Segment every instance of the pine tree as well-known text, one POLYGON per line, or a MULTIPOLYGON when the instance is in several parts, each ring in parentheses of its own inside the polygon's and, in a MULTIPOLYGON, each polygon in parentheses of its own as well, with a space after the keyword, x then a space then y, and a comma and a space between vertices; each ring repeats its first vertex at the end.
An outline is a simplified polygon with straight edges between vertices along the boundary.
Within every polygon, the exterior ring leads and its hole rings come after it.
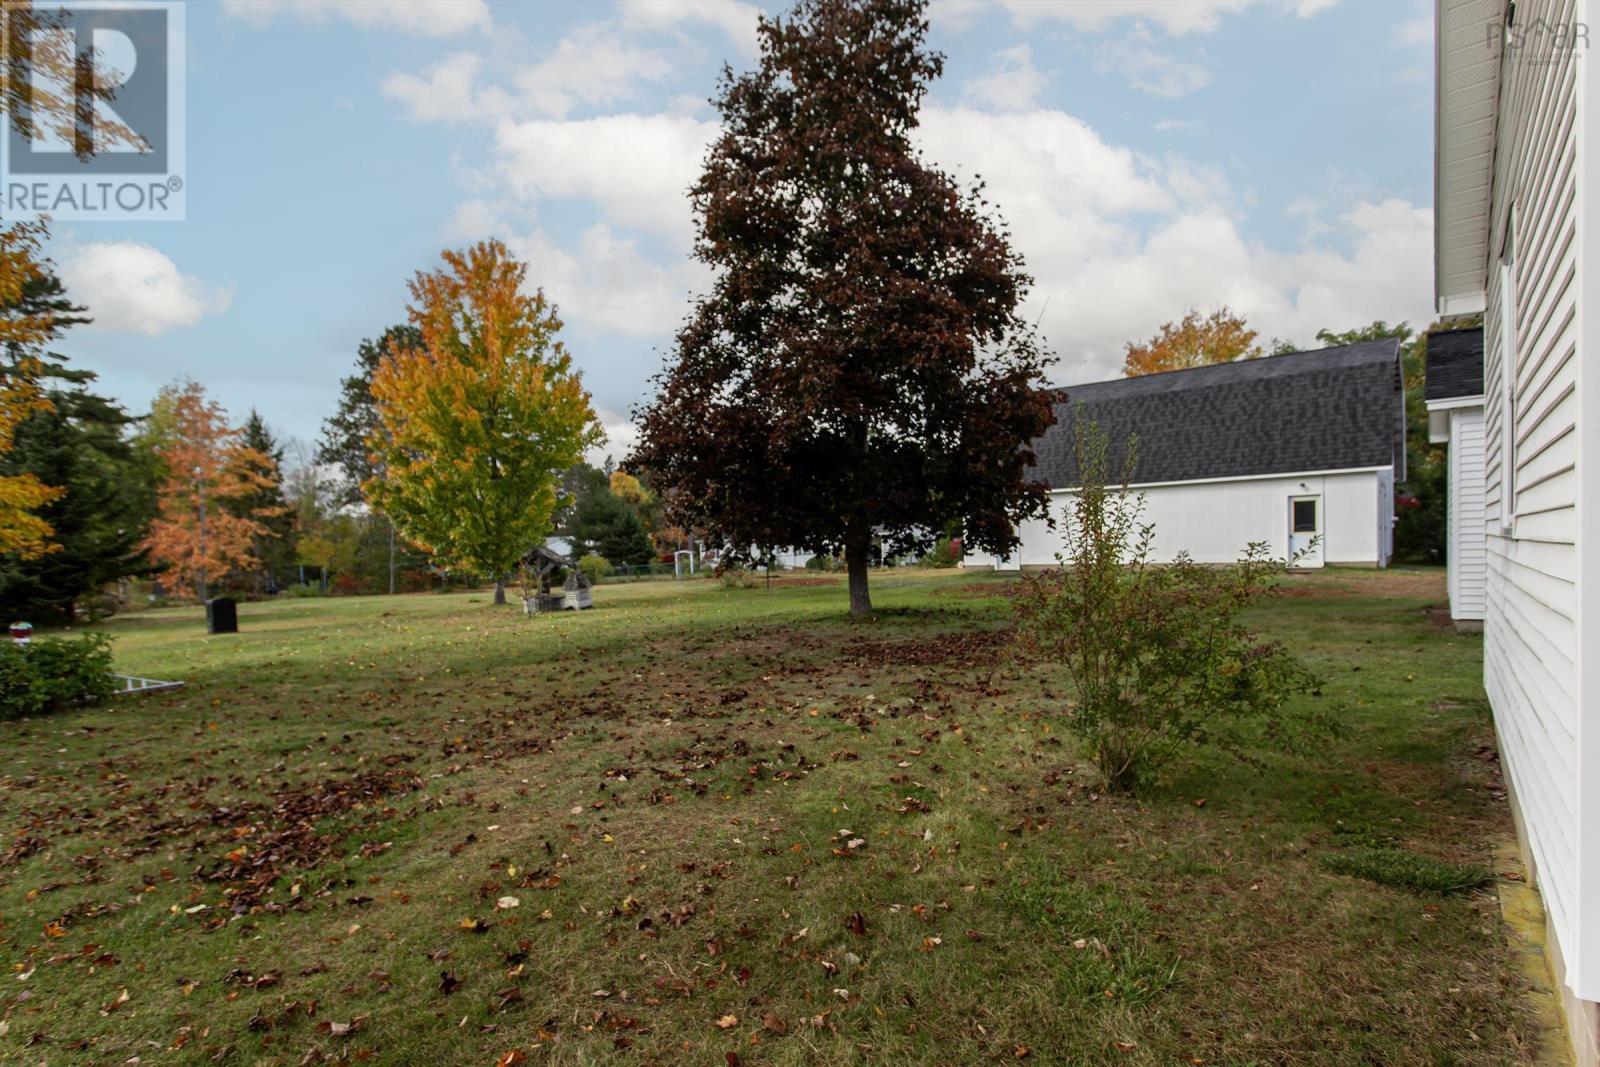
POLYGON ((362 484, 381 473, 373 462, 372 449, 368 442, 379 430, 377 405, 371 390, 373 374, 387 352, 420 349, 423 343, 421 331, 414 325, 402 324, 389 327, 377 339, 362 339, 357 350, 356 372, 342 380, 340 398, 336 412, 325 420, 315 459, 318 463, 338 466, 345 476, 339 490, 340 504, 351 505, 363 503, 362 484))
POLYGON ((30 478, 60 491, 33 511, 37 519, 50 527, 53 550, 27 558, 15 553, 0 558, 0 602, 6 614, 48 622, 74 620, 83 601, 116 581, 148 571, 150 563, 139 546, 152 514, 127 433, 135 421, 119 404, 93 392, 94 373, 68 367, 66 357, 43 350, 71 326, 90 322, 85 308, 72 302, 48 264, 40 263, 0 305, 0 334, 7 338, 0 360, 0 375, 32 374, 44 403, 15 427, 11 450, 0 457, 0 479, 30 478))
POLYGON ((252 553, 256 566, 250 578, 255 593, 274 591, 287 577, 295 556, 295 516, 285 497, 283 472, 284 450, 256 410, 252 409, 242 428, 240 461, 254 477, 246 480, 255 487, 250 491, 222 502, 227 511, 240 518, 256 518, 264 531, 255 537, 252 553))

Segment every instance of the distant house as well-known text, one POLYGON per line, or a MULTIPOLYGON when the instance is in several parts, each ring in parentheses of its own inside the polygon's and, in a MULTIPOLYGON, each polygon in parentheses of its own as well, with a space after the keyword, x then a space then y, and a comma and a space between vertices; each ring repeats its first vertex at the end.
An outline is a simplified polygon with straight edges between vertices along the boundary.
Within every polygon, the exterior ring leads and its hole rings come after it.
POLYGON ((1485 574, 1484 677, 1525 859, 1545 905, 1550 935, 1548 952, 1563 990, 1569 1033, 1581 1064, 1600 1064, 1600 88, 1592 43, 1600 10, 1588 0, 1438 0, 1436 111, 1436 301, 1441 316, 1484 314, 1485 574))
POLYGON ((1057 423, 1034 445, 1040 474, 1051 488, 1050 523, 1032 519, 1020 529, 1021 546, 1008 557, 968 555, 967 567, 1007 570, 1051 566, 1062 549, 1061 524, 1077 482, 1074 424, 1080 416, 1095 423, 1111 437, 1114 479, 1120 474, 1130 434, 1139 437, 1132 487, 1145 496, 1145 520, 1155 525, 1154 558, 1167 562, 1183 551, 1199 562, 1235 562, 1249 543, 1262 542, 1280 559, 1298 558, 1302 567, 1330 564, 1385 566, 1392 555, 1394 484, 1405 477, 1404 399, 1398 339, 1384 340, 1070 387, 1056 409, 1057 423))
POLYGON ((1447 559, 1450 612, 1459 625, 1482 623, 1486 609, 1487 557, 1485 517, 1483 330, 1479 327, 1431 332, 1427 338, 1425 394, 1431 442, 1448 444, 1447 509, 1447 559))

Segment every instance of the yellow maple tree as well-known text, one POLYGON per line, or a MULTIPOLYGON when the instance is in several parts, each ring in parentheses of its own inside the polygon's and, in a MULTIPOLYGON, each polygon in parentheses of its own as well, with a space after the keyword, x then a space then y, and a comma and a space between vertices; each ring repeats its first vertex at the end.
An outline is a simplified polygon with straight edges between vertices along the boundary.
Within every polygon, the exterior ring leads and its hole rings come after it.
MULTIPOLYGON (((17 428, 34 413, 53 408, 40 385, 41 362, 27 353, 49 339, 57 326, 53 313, 0 315, 0 347, 9 357, 0 368, 0 457, 13 449, 17 428)), ((49 524, 33 512, 63 495, 64 490, 43 484, 34 475, 25 473, 0 477, 0 554, 13 554, 27 560, 60 549, 49 540, 54 532, 49 524)), ((39 247, 46 233, 44 224, 22 222, 0 229, 0 306, 13 307, 20 305, 25 287, 45 273, 39 247)))
POLYGON ((1154 336, 1143 342, 1129 342, 1126 346, 1124 373, 1129 377, 1255 358, 1264 354, 1256 342, 1257 332, 1248 327, 1244 319, 1223 306, 1205 317, 1196 309, 1191 309, 1180 321, 1164 323, 1154 336))
POLYGON ((442 270, 418 273, 410 285, 410 319, 423 339, 420 347, 391 346, 372 375, 371 392, 377 403, 379 430, 368 439, 379 475, 362 486, 371 505, 392 518, 402 535, 448 562, 496 577, 496 603, 504 601, 504 580, 524 554, 548 534, 560 494, 559 475, 602 438, 588 394, 559 335, 561 321, 541 291, 525 292, 526 268, 498 241, 485 241, 463 251, 446 251, 442 270))

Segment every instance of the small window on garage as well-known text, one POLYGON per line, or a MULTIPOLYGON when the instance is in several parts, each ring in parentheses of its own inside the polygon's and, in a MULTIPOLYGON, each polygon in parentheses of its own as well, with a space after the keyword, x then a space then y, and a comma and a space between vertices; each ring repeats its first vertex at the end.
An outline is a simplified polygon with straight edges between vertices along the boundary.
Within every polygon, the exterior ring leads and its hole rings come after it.
POLYGON ((1294 500, 1292 513, 1293 533, 1315 533, 1317 529, 1317 504, 1316 500, 1294 500))

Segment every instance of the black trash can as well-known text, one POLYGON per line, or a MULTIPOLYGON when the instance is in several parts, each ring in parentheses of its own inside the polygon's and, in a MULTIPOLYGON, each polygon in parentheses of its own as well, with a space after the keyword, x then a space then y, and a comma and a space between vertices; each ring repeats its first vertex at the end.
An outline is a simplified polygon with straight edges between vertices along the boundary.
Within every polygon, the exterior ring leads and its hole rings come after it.
POLYGON ((221 597, 207 600, 206 607, 208 634, 230 634, 238 632, 236 601, 232 598, 221 597))

